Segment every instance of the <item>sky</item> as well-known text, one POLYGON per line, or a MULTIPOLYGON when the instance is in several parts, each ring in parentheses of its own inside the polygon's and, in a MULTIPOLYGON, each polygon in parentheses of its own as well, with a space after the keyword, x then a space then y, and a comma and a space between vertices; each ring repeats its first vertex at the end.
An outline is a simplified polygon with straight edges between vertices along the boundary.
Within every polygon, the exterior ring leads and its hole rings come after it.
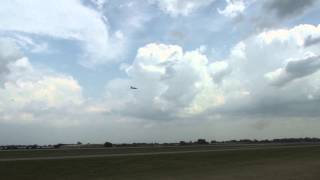
POLYGON ((148 142, 173 142, 194 140, 201 138, 212 140, 284 138, 289 137, 320 137, 320 0, 132 0, 1 0, 0 5, 0 144, 40 144, 73 143, 80 141, 84 143, 101 143, 108 141, 115 143, 148 142), (139 89, 130 89, 131 85, 139 89))

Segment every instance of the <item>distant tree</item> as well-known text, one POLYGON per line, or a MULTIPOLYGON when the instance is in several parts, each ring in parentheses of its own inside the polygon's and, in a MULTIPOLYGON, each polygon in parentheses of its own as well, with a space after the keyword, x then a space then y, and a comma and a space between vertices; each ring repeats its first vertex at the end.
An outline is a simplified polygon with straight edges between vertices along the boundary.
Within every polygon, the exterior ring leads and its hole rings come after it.
POLYGON ((83 144, 79 141, 78 140, 77 145, 81 145, 83 144))
POLYGON ((210 144, 204 139, 198 139, 196 143, 197 144, 210 144))
POLYGON ((213 140, 209 143, 214 144, 218 142, 215 140, 213 140))
POLYGON ((180 141, 179 144, 180 145, 186 145, 188 144, 184 141, 180 141))
POLYGON ((240 139, 239 142, 242 143, 252 143, 252 140, 248 139, 240 139))
POLYGON ((32 150, 33 149, 37 149, 39 147, 37 146, 39 145, 35 144, 30 146, 32 150))
POLYGON ((60 143, 52 146, 55 148, 59 148, 63 146, 64 145, 60 143))
POLYGON ((105 142, 104 145, 104 147, 112 147, 114 145, 110 142, 105 142))
POLYGON ((18 147, 14 145, 9 145, 11 146, 7 146, 7 149, 11 150, 14 149, 18 149, 18 147))

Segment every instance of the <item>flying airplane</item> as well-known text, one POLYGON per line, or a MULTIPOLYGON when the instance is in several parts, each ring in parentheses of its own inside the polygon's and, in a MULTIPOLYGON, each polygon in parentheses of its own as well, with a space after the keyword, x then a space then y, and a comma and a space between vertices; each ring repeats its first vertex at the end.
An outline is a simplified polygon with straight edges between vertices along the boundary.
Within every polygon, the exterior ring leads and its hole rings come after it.
POLYGON ((133 90, 139 89, 133 86, 130 86, 130 89, 135 89, 133 90))

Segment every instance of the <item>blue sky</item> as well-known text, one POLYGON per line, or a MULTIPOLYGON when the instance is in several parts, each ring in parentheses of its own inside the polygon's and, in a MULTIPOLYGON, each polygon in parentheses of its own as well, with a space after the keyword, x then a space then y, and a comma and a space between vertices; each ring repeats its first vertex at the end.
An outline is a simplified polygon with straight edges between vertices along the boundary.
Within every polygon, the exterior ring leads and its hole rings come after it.
POLYGON ((175 141, 201 138, 216 139, 263 138, 313 136, 320 136, 317 130, 320 126, 318 109, 320 97, 320 49, 319 0, 295 0, 150 0, 146 1, 138 0, 25 0, 5 0, 0 3, 0 144, 21 143, 49 143, 82 141, 93 142, 102 142, 107 139, 114 142, 151 141, 175 141), (131 90, 129 86, 136 86, 139 90, 131 90))

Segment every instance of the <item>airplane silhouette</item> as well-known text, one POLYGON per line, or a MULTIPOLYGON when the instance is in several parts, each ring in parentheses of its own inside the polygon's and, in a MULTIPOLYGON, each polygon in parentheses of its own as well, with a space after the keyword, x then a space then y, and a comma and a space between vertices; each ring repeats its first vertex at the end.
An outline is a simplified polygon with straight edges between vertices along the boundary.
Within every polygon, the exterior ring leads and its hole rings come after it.
POLYGON ((130 89, 135 89, 133 90, 137 89, 139 89, 133 86, 130 86, 130 89))

